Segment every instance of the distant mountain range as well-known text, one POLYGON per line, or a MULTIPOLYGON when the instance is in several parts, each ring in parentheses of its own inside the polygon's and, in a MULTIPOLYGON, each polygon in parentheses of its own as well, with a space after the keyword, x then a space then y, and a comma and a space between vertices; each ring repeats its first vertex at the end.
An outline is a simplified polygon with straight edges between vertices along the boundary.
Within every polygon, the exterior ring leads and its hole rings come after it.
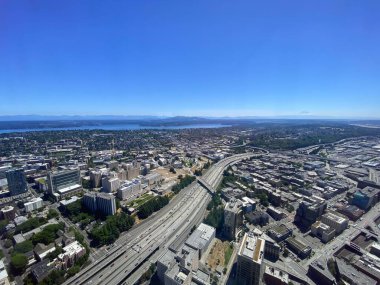
POLYGON ((84 120, 88 121, 89 120, 139 120, 158 119, 162 119, 167 117, 159 116, 134 116, 112 115, 8 115, 0 116, 0 121, 68 121, 72 120, 77 121, 84 120))
POLYGON ((84 121, 95 120, 120 120, 124 121, 149 120, 156 120, 179 121, 183 122, 188 121, 209 120, 294 120, 343 120, 348 121, 355 120, 373 120, 375 121, 380 120, 380 118, 362 117, 346 117, 342 118, 331 116, 305 115, 292 115, 270 116, 194 116, 172 116, 138 115, 36 115, 30 114, 32 115, 0 115, 0 121, 71 121, 69 120, 77 121, 86 120, 84 121))
POLYGON ((157 116, 115 116, 111 115, 89 116, 50 116, 28 115, 23 115, 19 116, 0 116, 0 130, 18 130, 72 128, 80 128, 89 127, 102 129, 104 126, 129 125, 139 126, 143 128, 176 127, 195 126, 199 125, 200 127, 208 125, 225 126, 253 126, 278 125, 323 124, 350 124, 365 127, 376 127, 380 126, 380 120, 374 120, 342 119, 313 116, 293 116, 271 117, 246 116, 238 117, 197 117, 177 116, 173 117, 157 116))

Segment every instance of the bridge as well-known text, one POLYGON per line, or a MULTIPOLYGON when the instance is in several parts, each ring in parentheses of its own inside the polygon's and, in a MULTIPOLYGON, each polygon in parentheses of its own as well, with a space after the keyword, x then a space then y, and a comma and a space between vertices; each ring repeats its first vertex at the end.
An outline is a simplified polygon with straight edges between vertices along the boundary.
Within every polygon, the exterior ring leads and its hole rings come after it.
POLYGON ((209 194, 214 194, 216 191, 212 186, 203 179, 199 177, 197 177, 197 180, 199 184, 203 187, 209 192, 211 193, 209 194))

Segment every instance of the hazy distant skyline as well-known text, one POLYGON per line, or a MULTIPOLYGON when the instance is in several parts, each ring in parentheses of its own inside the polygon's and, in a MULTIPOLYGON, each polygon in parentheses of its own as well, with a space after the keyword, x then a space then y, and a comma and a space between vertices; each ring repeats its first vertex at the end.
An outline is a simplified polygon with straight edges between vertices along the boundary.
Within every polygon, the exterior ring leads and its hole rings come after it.
POLYGON ((282 0, 272 1, 97 1, 16 1, 4 0, 0 4, 0 115, 38 114, 43 115, 145 115, 168 116, 280 116, 364 118, 380 118, 380 16, 380 0, 363 1, 347 0, 325 1, 282 0))

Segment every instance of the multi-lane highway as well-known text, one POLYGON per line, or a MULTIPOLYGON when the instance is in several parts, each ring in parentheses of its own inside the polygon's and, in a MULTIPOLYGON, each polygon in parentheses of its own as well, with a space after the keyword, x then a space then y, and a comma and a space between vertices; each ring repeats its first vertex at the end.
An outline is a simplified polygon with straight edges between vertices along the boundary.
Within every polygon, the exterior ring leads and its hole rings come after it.
MULTIPOLYGON (((121 237, 114 245, 107 254, 99 259, 79 273, 65 282, 65 284, 133 284, 141 266, 147 263, 145 261, 155 261, 163 253, 167 250, 167 247, 177 239, 183 238, 194 225, 198 225, 202 220, 206 211, 206 208, 211 196, 207 190, 198 183, 193 183, 192 185, 183 190, 165 207, 140 225, 121 237)), ((241 160, 255 155, 251 153, 232 156, 222 160, 211 167, 203 177, 203 181, 212 187, 217 187, 221 178, 223 172, 226 167, 241 160)))

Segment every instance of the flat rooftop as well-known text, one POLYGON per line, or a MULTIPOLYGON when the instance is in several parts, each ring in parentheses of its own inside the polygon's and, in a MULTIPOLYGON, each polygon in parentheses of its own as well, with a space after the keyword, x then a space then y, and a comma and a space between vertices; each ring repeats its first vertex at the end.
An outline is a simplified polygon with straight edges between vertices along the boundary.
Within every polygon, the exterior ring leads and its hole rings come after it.
POLYGON ((58 190, 56 191, 60 194, 64 194, 68 192, 76 190, 82 187, 82 186, 78 184, 73 184, 75 185, 68 186, 64 188, 58 190))
POLYGON ((340 224, 345 222, 346 220, 346 219, 338 215, 334 214, 330 212, 328 214, 327 212, 324 216, 329 219, 334 221, 340 224))
POLYGON ((280 224, 280 225, 272 227, 269 231, 270 231, 276 234, 276 235, 281 236, 285 234, 289 233, 290 229, 283 224, 280 224))
POLYGON ((263 239, 257 237, 252 233, 247 233, 243 238, 240 249, 239 250, 239 255, 243 256, 252 260, 258 263, 262 262, 264 250, 265 242, 263 239))

